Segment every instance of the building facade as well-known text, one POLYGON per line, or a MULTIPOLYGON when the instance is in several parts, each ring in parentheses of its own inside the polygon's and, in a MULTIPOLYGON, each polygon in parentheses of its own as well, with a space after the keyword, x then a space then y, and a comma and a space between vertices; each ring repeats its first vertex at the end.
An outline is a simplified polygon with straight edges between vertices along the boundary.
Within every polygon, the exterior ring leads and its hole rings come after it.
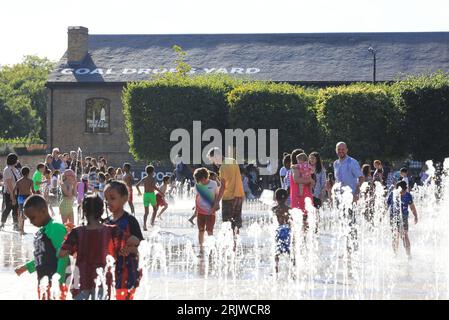
POLYGON ((434 72, 438 70, 449 71, 449 33, 360 33, 296 34, 224 34, 168 35, 89 35, 87 27, 68 27, 68 49, 48 78, 48 93, 47 142, 49 149, 57 146, 65 151, 81 149, 84 155, 105 156, 112 165, 119 165, 126 161, 134 162, 129 152, 128 139, 125 129, 121 95, 123 87, 130 81, 149 80, 151 76, 175 71, 176 54, 171 47, 178 45, 187 53, 186 62, 192 66, 191 74, 226 74, 247 79, 266 80, 305 85, 321 86, 373 81, 373 70, 377 81, 388 82, 407 75, 434 72))

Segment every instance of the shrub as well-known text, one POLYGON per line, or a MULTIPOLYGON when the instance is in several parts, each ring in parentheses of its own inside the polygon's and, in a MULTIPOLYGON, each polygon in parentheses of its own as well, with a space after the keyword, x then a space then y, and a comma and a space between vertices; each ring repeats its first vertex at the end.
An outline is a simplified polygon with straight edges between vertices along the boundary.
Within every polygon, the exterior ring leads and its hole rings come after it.
POLYGON ((193 121, 202 121, 202 130, 209 128, 216 128, 222 131, 227 125, 228 109, 226 95, 238 82, 230 78, 221 76, 204 76, 190 77, 177 74, 167 74, 149 81, 130 83, 125 87, 122 96, 124 109, 126 128, 129 138, 130 151, 136 159, 157 160, 163 160, 168 158, 171 147, 178 142, 170 142, 170 134, 174 129, 182 128, 192 132, 193 121))
POLYGON ((403 120, 401 130, 404 137, 405 146, 412 157, 417 160, 423 161, 429 159, 440 161, 445 157, 449 156, 449 145, 447 141, 449 134, 449 79, 448 75, 441 72, 435 74, 411 77, 393 84, 396 104, 403 114, 403 120))
POLYGON ((400 129, 401 114, 394 104, 392 93, 388 86, 380 84, 376 85, 368 84, 356 84, 352 85, 326 88, 319 91, 317 103, 317 116, 325 136, 325 146, 324 153, 329 157, 335 157, 335 146, 337 142, 342 141, 346 142, 352 156, 362 161, 372 160, 375 158, 390 159, 401 156, 404 152, 401 140, 400 129))
POLYGON ((300 87, 287 84, 280 84, 265 82, 248 82, 233 89, 228 96, 228 100, 230 107, 230 124, 231 128, 240 128, 244 130, 251 128, 258 129, 278 129, 279 138, 278 145, 278 150, 281 156, 283 151, 290 152, 295 148, 301 147, 308 151, 317 148, 320 144, 320 136, 316 118, 313 107, 314 101, 314 97, 311 93, 300 87))

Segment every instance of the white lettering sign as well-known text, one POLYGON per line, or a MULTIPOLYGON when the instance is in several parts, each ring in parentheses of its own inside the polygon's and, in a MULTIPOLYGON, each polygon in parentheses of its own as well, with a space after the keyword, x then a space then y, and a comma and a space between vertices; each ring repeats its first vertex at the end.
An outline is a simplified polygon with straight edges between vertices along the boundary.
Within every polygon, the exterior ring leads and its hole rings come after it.
POLYGON ((247 74, 252 74, 260 72, 260 69, 256 68, 247 68, 246 71, 247 74))
POLYGON ((76 69, 75 72, 76 74, 81 75, 87 74, 90 73, 90 69, 86 68, 79 68, 81 69, 76 69))
MULTIPOLYGON (((117 73, 125 75, 135 74, 142 75, 158 74, 171 73, 175 73, 177 68, 126 68, 115 70, 112 68, 105 69, 103 68, 96 68, 92 69, 88 68, 64 68, 59 70, 60 74, 67 75, 96 75, 94 74, 105 75, 115 74, 117 73)), ((240 67, 223 67, 201 68, 194 68, 192 67, 188 74, 199 74, 203 73, 206 74, 255 74, 260 72, 260 68, 250 67, 246 68, 240 67)))
POLYGON ((64 75, 73 74, 73 70, 75 69, 69 68, 65 69, 63 69, 61 70, 61 74, 66 74, 64 75))

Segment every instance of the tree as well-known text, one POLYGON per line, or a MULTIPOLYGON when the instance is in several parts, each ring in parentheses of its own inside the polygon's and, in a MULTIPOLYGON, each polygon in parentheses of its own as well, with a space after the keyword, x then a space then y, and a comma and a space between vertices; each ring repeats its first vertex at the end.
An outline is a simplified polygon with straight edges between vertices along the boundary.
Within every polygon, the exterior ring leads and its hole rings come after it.
POLYGON ((11 66, 5 66, 0 71, 0 97, 2 102, 1 109, 3 114, 0 115, 6 123, 5 130, 0 131, 0 137, 8 138, 23 137, 38 137, 41 139, 46 139, 46 125, 47 97, 45 85, 49 74, 55 64, 45 58, 40 58, 36 56, 25 56, 22 62, 11 66))
POLYGON ((26 137, 30 139, 36 139, 41 127, 35 110, 31 106, 31 102, 29 98, 24 96, 19 96, 11 97, 6 100, 0 95, 0 118, 1 134, 0 138, 5 138, 9 139, 26 137))
POLYGON ((176 52, 177 55, 177 59, 175 60, 176 66, 176 73, 180 76, 187 76, 187 75, 190 71, 192 69, 190 65, 185 62, 185 60, 186 52, 182 50, 181 46, 175 45, 171 48, 176 52))

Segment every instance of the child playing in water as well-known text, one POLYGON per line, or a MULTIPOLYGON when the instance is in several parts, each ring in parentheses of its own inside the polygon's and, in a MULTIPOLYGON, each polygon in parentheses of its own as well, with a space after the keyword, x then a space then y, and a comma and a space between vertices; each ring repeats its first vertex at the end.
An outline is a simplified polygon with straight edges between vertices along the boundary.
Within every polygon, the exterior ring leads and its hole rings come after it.
POLYGON ((103 172, 99 172, 98 175, 98 194, 103 201, 104 201, 104 189, 106 181, 106 176, 103 172))
POLYGON ((109 254, 116 260, 124 244, 122 239, 124 235, 116 225, 104 225, 100 222, 103 211, 103 200, 97 195, 89 195, 83 199, 82 208, 83 216, 83 220, 87 219, 87 226, 80 226, 71 230, 64 242, 59 253, 59 257, 65 257, 68 255, 76 256, 76 263, 77 273, 72 280, 71 291, 74 300, 87 300, 89 299, 96 300, 105 298, 110 299, 111 293, 112 277, 110 267, 112 266, 107 266, 106 259, 109 254), (97 274, 97 268, 102 268, 104 277, 106 283, 102 283, 99 287, 96 286, 97 274))
POLYGON ((53 210, 52 204, 50 201, 50 197, 51 177, 51 170, 46 167, 45 170, 44 175, 45 179, 43 184, 41 184, 41 192, 43 195, 49 206, 49 208, 52 216, 53 218, 55 214, 53 210))
MULTIPOLYGON (((216 172, 208 170, 209 174, 209 180, 215 181, 217 184, 217 185, 219 189, 221 185, 217 175, 216 172)), ((193 214, 188 220, 192 225, 193 226, 195 225, 193 221, 197 216, 196 208, 194 206, 193 209, 194 213, 193 214)))
POLYGON ((134 179, 131 173, 131 166, 128 162, 123 165, 124 176, 123 174, 123 180, 127 186, 128 190, 128 198, 129 196, 128 203, 132 214, 135 215, 135 213, 133 201, 133 192, 132 188, 134 180, 134 179))
POLYGON ((30 168, 24 165, 21 170, 22 177, 18 180, 14 189, 17 196, 17 200, 19 208, 18 223, 20 235, 24 235, 24 222, 25 218, 23 210, 23 206, 26 200, 29 196, 33 194, 33 181, 28 177, 30 172, 30 168))
POLYGON ((393 236, 393 250, 395 254, 397 254, 399 243, 399 239, 401 236, 408 257, 411 258, 411 250, 410 241, 408 235, 408 214, 409 216, 408 208, 410 207, 414 216, 414 221, 416 225, 418 221, 418 216, 416 208, 413 202, 412 196, 407 190, 407 184, 405 181, 401 181, 396 184, 396 189, 401 189, 397 199, 393 199, 394 195, 391 191, 388 197, 387 204, 389 208, 390 214, 390 222, 392 230, 393 236))
MULTIPOLYGON (((290 194, 290 175, 292 174, 291 169, 291 156, 292 155, 288 154, 284 156, 283 160, 283 164, 286 169, 286 174, 284 178, 284 189, 286 189, 288 194, 290 194)), ((286 204, 289 205, 290 205, 290 197, 288 197, 286 204)))
POLYGON ((73 210, 73 206, 74 198, 76 195, 75 182, 76 184, 75 173, 71 169, 67 169, 62 176, 62 182, 61 186, 62 196, 62 200, 59 207, 62 223, 65 224, 68 222, 73 223, 74 221, 73 210))
POLYGON ((157 209, 157 204, 156 199, 155 190, 158 191, 164 198, 165 194, 156 186, 153 175, 154 171, 154 167, 152 165, 148 165, 145 169, 147 176, 140 180, 136 185, 139 196, 142 195, 139 187, 143 182, 144 186, 144 190, 143 201, 145 211, 144 218, 144 223, 143 230, 146 231, 147 229, 146 225, 147 219, 149 212, 149 206, 151 205, 153 209, 151 220, 151 226, 154 226, 154 222, 156 217, 157 209))
POLYGON ((164 176, 163 178, 162 185, 158 187, 162 192, 162 194, 158 192, 156 195, 156 202, 157 210, 156 208, 157 211, 159 207, 162 207, 162 209, 158 215, 156 217, 161 218, 162 213, 167 210, 168 206, 168 204, 165 199, 165 196, 164 196, 167 192, 170 180, 170 176, 164 176))
POLYGON ((117 225, 123 233, 123 240, 127 244, 122 250, 122 255, 117 257, 115 269, 116 293, 117 300, 129 300, 133 299, 136 288, 138 287, 141 276, 141 271, 138 267, 139 260, 138 247, 143 238, 139 224, 135 217, 131 216, 128 212, 124 211, 124 206, 128 199, 128 188, 124 182, 113 180, 106 184, 104 194, 110 211, 113 215, 106 222, 106 224, 113 225, 117 225))
POLYGON ((249 184, 250 178, 248 172, 247 174, 246 172, 242 174, 242 182, 244 191, 246 198, 246 200, 251 200, 255 199, 255 197, 252 193, 249 184))
POLYGON ((278 272, 279 256, 282 254, 290 254, 291 235, 291 217, 289 212, 290 208, 286 203, 288 196, 288 192, 284 189, 278 188, 275 193, 275 197, 277 205, 272 208, 272 210, 276 217, 279 225, 276 231, 275 242, 276 240, 276 253, 275 257, 276 267, 276 272, 278 272))
POLYGON ((34 238, 34 259, 24 265, 20 266, 15 269, 16 274, 20 276, 23 273, 27 271, 31 273, 36 271, 38 280, 38 295, 40 299, 47 300, 58 297, 51 297, 50 292, 52 277, 56 272, 60 275, 59 282, 61 296, 59 297, 61 300, 65 299, 66 293, 65 278, 66 268, 69 262, 67 257, 62 258, 58 258, 58 254, 66 234, 66 229, 62 224, 54 222, 50 216, 48 210, 48 206, 44 198, 40 195, 34 195, 30 196, 24 203, 24 213, 33 225, 40 228, 34 238), (44 277, 48 277, 49 283, 48 287, 41 289, 41 281, 44 277), (44 289, 44 293, 40 290, 44 289))
POLYGON ((88 182, 89 178, 87 174, 83 174, 82 176, 82 180, 81 181, 77 183, 76 189, 77 193, 77 200, 78 208, 77 206, 78 218, 78 222, 80 222, 82 218, 82 204, 84 199, 88 192, 88 182))
POLYGON ((408 175, 408 169, 404 167, 400 169, 400 177, 399 181, 403 181, 406 182, 407 187, 407 191, 411 190, 410 189, 410 185, 408 175))
POLYGON ((326 190, 326 197, 329 201, 329 204, 332 205, 332 189, 335 183, 335 178, 333 173, 331 172, 330 171, 327 175, 325 190, 326 190))
POLYGON ((375 160, 373 163, 375 170, 374 174, 373 175, 373 181, 379 181, 380 183, 384 184, 383 177, 383 173, 384 175, 382 164, 380 160, 375 160))
MULTIPOLYGON (((313 172, 313 168, 311 166, 308 162, 308 158, 307 154, 303 153, 301 153, 296 157, 297 161, 296 168, 298 168, 300 178, 309 178, 311 177, 313 172)), ((299 183, 299 196, 303 196, 303 185, 299 183)))
POLYGON ((97 188, 98 190, 97 173, 97 168, 93 166, 89 169, 89 176, 88 174, 89 179, 88 181, 89 191, 90 193, 94 193, 97 188))
POLYGON ((119 181, 122 181, 123 179, 123 172, 121 168, 117 168, 115 175, 115 179, 119 181))
POLYGON ((43 163, 39 163, 37 166, 36 170, 32 177, 33 183, 33 189, 34 193, 38 194, 40 193, 40 189, 42 182, 43 175, 45 171, 45 164, 43 163))
POLYGON ((116 179, 115 175, 115 171, 114 167, 110 166, 109 166, 107 170, 106 179, 106 180, 115 179, 116 179))
POLYGON ((57 196, 58 192, 59 172, 60 174, 59 170, 55 170, 52 175, 50 185, 50 191, 53 195, 57 196))
POLYGON ((194 171, 194 176, 196 183, 195 187, 196 193, 196 209, 198 229, 199 231, 198 236, 200 248, 200 255, 203 254, 204 233, 206 230, 209 236, 213 235, 213 231, 215 223, 215 215, 216 201, 218 197, 219 189, 217 183, 214 181, 209 179, 209 171, 205 168, 199 168, 194 171))
POLYGON ((60 186, 59 177, 60 173, 59 170, 55 170, 54 172, 53 170, 52 176, 50 182, 49 196, 48 197, 49 201, 49 206, 51 210, 52 214, 52 217, 54 217, 54 211, 52 207, 54 206, 58 206, 59 204, 58 199, 59 201, 60 193, 60 186))

